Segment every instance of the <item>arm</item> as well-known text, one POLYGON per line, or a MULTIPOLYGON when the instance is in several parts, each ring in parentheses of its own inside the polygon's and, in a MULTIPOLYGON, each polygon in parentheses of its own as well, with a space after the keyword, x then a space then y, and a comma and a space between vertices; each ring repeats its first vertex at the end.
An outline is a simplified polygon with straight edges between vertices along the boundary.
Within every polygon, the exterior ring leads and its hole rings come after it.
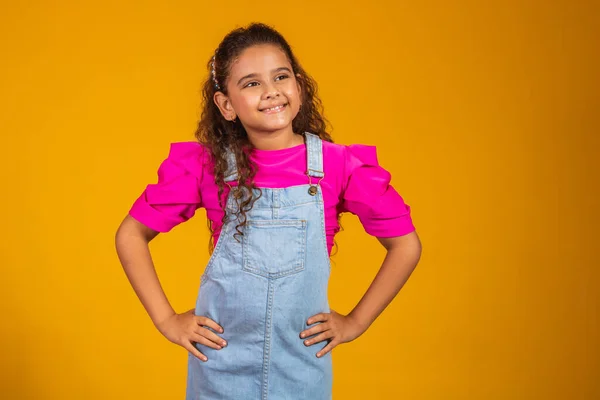
POLYGON ((155 326, 176 313, 170 304, 162 288, 155 270, 148 243, 160 233, 147 227, 129 215, 127 215, 117 230, 115 241, 117 253, 126 275, 135 292, 155 326))
POLYGON ((405 235, 391 238, 377 238, 387 250, 387 254, 379 271, 368 289, 354 309, 346 317, 332 310, 328 313, 320 313, 309 318, 306 324, 311 325, 317 322, 322 322, 303 331, 299 334, 302 339, 312 335, 319 334, 313 338, 304 341, 306 347, 329 339, 328 344, 317 353, 317 357, 321 357, 330 351, 339 344, 354 340, 367 330, 372 323, 390 303, 406 282, 419 261, 421 253, 421 244, 416 231, 405 235))
POLYGON ((179 344, 201 360, 206 362, 208 358, 191 344, 195 342, 200 343, 215 349, 222 349, 227 343, 214 333, 204 327, 207 326, 222 334, 223 328, 213 320, 204 316, 196 316, 193 309, 181 314, 177 314, 170 304, 163 290, 156 273, 149 249, 149 243, 159 232, 147 227, 129 215, 127 215, 117 230, 115 241, 116 249, 123 268, 135 292, 158 330, 169 340, 174 343, 179 344))
POLYGON ((379 271, 368 289, 357 305, 350 313, 348 317, 352 318, 360 327, 366 330, 372 323, 390 303, 404 285, 415 268, 420 258, 421 252, 421 243, 415 230, 413 232, 403 236, 388 238, 377 238, 380 242, 387 250, 387 254, 379 271))

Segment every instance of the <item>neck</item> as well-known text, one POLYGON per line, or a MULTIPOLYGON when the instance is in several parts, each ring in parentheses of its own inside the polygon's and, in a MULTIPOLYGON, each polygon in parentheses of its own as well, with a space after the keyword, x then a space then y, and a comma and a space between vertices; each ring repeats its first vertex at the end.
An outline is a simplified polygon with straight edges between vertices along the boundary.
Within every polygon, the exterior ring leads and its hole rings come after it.
POLYGON ((255 148, 261 150, 279 150, 288 148, 305 143, 304 141, 303 135, 294 133, 291 127, 277 131, 263 132, 252 131, 246 130, 250 141, 255 148))

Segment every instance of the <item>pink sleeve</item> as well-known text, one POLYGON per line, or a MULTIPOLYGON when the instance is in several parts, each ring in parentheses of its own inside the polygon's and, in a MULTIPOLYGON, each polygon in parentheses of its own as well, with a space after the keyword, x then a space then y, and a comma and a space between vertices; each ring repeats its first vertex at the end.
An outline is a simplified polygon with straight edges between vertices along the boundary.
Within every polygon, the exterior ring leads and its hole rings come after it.
POLYGON ((201 206, 200 186, 202 178, 202 165, 203 147, 197 142, 179 142, 171 144, 169 155, 162 163, 158 170, 158 182, 154 184, 149 184, 130 209, 129 214, 134 218, 150 228, 160 232, 167 232, 177 225, 191 218, 195 213, 196 209, 201 206))
POLYGON ((371 146, 355 144, 346 146, 345 175, 345 187, 343 191, 340 212, 349 212, 358 216, 367 233, 377 237, 391 237, 405 235, 415 230, 410 214, 410 208, 403 199, 390 184, 391 177, 390 173, 378 164, 375 146, 371 146))

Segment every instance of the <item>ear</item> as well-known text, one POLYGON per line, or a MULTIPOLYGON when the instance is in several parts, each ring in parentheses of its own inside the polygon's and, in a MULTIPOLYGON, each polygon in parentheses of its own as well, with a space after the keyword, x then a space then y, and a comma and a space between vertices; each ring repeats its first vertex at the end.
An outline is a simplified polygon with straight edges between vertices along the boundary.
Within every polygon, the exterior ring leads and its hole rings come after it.
POLYGON ((225 119, 231 121, 236 118, 236 113, 233 107, 229 98, 221 91, 217 91, 213 96, 213 100, 219 109, 221 113, 225 119))

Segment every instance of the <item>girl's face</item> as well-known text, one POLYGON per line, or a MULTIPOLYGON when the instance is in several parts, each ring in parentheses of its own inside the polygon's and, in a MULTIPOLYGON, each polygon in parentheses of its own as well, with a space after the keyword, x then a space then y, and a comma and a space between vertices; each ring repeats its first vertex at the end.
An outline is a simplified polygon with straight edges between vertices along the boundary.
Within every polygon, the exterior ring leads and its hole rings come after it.
POLYGON ((238 117, 249 135, 279 132, 292 134, 292 122, 299 110, 301 104, 300 87, 286 54, 277 46, 266 44, 249 47, 243 51, 237 60, 233 62, 227 82, 227 96, 220 91, 215 94, 214 100, 224 117, 229 120, 238 117))

